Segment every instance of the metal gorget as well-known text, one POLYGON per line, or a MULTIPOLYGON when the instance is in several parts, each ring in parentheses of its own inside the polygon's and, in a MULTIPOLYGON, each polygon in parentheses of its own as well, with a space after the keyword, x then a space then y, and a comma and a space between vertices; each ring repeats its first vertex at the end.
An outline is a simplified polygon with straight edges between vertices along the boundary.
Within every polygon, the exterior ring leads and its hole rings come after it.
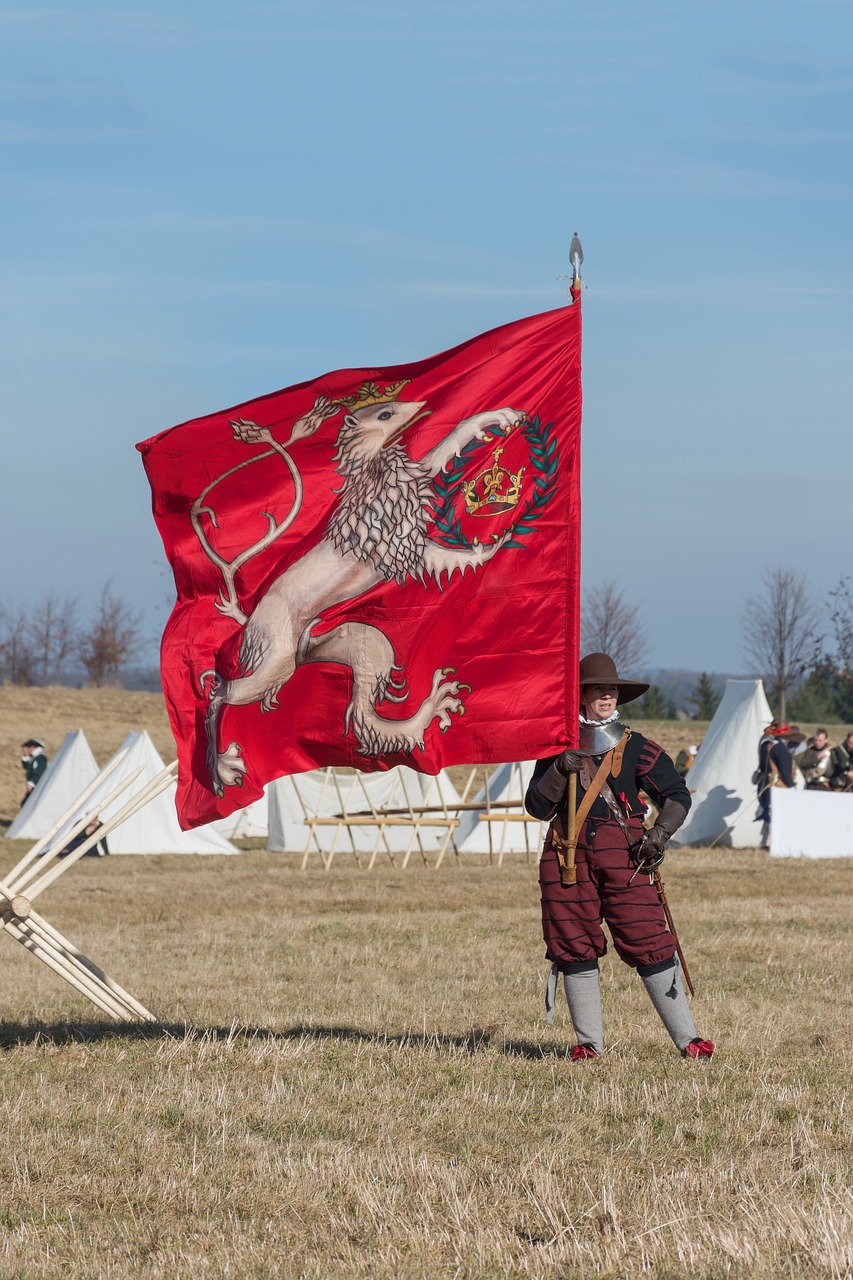
POLYGON ((618 719, 601 725, 587 724, 581 724, 579 732, 579 741, 578 750, 581 754, 593 756, 601 755, 618 745, 625 732, 625 727, 618 719))

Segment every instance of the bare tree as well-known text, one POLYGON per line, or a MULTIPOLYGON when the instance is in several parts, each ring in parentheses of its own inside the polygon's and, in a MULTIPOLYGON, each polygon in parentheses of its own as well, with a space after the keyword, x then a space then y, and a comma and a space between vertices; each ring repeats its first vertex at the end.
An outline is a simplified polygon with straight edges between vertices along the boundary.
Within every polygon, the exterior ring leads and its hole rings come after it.
POLYGON ((742 619, 745 652, 758 674, 768 678, 778 702, 780 719, 787 717, 787 697, 807 670, 817 661, 823 638, 818 632, 819 612, 806 587, 805 579, 789 568, 778 567, 766 571, 763 578, 764 592, 748 600, 742 619))
POLYGON ((3 678, 13 684, 30 685, 36 683, 36 658, 33 648, 30 613, 22 606, 3 604, 0 608, 0 662, 2 669, 3 678))
POLYGON ((61 598, 49 590, 33 609, 31 617, 31 638, 37 683, 44 685, 60 683, 64 664, 76 647, 76 598, 69 595, 61 598))
POLYGON ((638 671, 645 662, 647 651, 647 637, 640 616, 640 605, 632 605, 626 602, 623 592, 618 589, 615 581, 608 581, 590 588, 586 591, 581 612, 581 632, 583 653, 604 652, 612 657, 620 673, 638 671))
POLYGON ((831 619, 835 643, 834 664, 839 672, 846 677, 853 676, 853 585, 849 576, 842 576, 837 585, 829 594, 832 604, 831 619))
POLYGON ((118 683, 121 668, 138 650, 140 643, 140 626, 142 615, 133 611, 127 603, 113 594, 109 581, 103 589, 93 621, 89 629, 80 633, 78 645, 78 653, 92 685, 99 686, 118 683))

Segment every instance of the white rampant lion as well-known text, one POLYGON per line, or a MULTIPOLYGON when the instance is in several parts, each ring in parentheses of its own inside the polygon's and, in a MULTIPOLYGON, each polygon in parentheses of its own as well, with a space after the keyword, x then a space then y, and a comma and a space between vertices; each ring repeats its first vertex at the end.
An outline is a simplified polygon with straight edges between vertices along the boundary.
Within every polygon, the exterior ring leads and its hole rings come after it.
POLYGON ((383 717, 376 708, 383 701, 403 702, 407 698, 405 678, 386 635, 376 627, 352 621, 317 636, 312 633, 324 609, 358 597, 383 581, 432 580, 441 588, 442 575, 484 566, 513 534, 511 528, 487 544, 458 549, 443 547, 427 536, 432 481, 472 439, 484 439, 489 430, 508 432, 526 416, 508 407, 480 413, 464 420, 421 460, 411 458, 397 437, 425 411, 425 402, 399 402, 403 382, 383 390, 375 383, 362 384, 358 395, 333 402, 323 396, 294 425, 285 445, 276 441, 269 430, 242 419, 231 424, 236 437, 248 443, 265 443, 285 461, 295 485, 294 506, 280 524, 267 514, 270 527, 264 538, 228 563, 212 549, 201 520, 205 514, 216 528, 215 513, 204 501, 225 474, 209 484, 192 508, 191 520, 205 552, 222 570, 227 590, 221 592, 217 609, 245 625, 239 656, 240 677, 228 680, 213 669, 201 677, 209 698, 206 720, 208 774, 213 791, 222 797, 226 785, 241 784, 246 765, 236 741, 220 752, 217 738, 222 707, 259 703, 263 712, 277 708, 279 692, 300 665, 317 661, 340 663, 352 671, 352 694, 344 719, 344 734, 352 729, 360 752, 368 757, 423 747, 426 730, 435 718, 443 731, 463 709, 459 694, 465 689, 449 667, 435 669, 430 691, 410 717, 400 720, 383 717), (241 566, 290 527, 302 504, 302 480, 288 449, 292 444, 313 434, 325 420, 343 409, 345 414, 337 438, 336 467, 344 482, 323 538, 275 579, 248 618, 239 606, 234 579, 241 566))

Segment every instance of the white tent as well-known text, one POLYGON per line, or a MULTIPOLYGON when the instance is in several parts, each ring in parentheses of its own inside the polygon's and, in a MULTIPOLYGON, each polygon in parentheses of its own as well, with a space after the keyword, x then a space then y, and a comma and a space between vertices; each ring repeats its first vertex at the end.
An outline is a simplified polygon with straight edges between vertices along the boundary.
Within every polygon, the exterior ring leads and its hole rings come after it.
MULTIPOLYGON (((432 778, 425 780, 430 797, 426 799, 421 776, 414 771, 400 768, 374 773, 346 772, 328 768, 275 779, 269 786, 269 836, 267 848, 276 851, 302 852, 310 838, 306 817, 331 817, 341 814, 370 814, 371 806, 376 811, 422 806, 426 803, 440 803, 438 786, 432 778), (435 783, 435 790, 429 791, 429 783, 435 783)), ((316 838, 324 853, 330 850, 334 840, 337 852, 371 852, 376 845, 377 831, 369 816, 364 826, 351 825, 342 834, 333 827, 316 827, 316 838)), ((403 826, 387 827, 380 844, 380 851, 405 852, 411 845, 411 831, 403 826)), ((420 837, 424 849, 437 848, 440 842, 435 829, 421 828, 420 837)))
POLYGON ((480 810, 461 813, 455 839, 458 853, 487 852, 500 854, 509 851, 534 852, 538 857, 546 824, 520 820, 525 816, 524 798, 536 761, 500 764, 489 776, 485 786, 474 798, 474 803, 482 805, 480 810), (489 812, 488 819, 482 817, 489 812))
MULTIPOLYGON (((306 848, 309 838, 306 816, 330 817, 369 811, 371 804, 376 811, 446 805, 449 816, 454 816, 460 797, 446 771, 434 777, 403 768, 372 774, 348 773, 327 769, 276 779, 268 788, 270 811, 268 850, 299 852, 306 848)), ((532 851, 538 854, 542 832, 537 823, 518 821, 524 813, 523 799, 535 762, 502 764, 489 777, 486 787, 474 798, 481 810, 458 813, 460 823, 454 835, 458 852, 481 852, 532 851), (477 816, 492 809, 492 817, 487 821, 477 816)), ((368 821, 365 826, 349 826, 343 833, 330 826, 316 828, 316 839, 325 854, 334 846, 338 852, 371 852, 376 845, 377 828, 368 821)), ((379 851, 404 852, 411 847, 411 830, 404 826, 386 828, 379 851)), ((438 850, 446 833, 440 826, 420 828, 419 837, 424 851, 438 850)))
POLYGON ((756 789, 751 778, 758 765, 758 745, 764 729, 773 718, 761 680, 727 680, 725 693, 707 731, 693 765, 686 777, 692 800, 691 810, 672 843, 679 846, 716 843, 722 846, 737 847, 755 847, 760 844, 761 824, 757 817, 756 789))
POLYGON ((55 756, 50 760, 43 776, 6 832, 7 838, 37 840, 48 832, 98 774, 99 770, 83 730, 68 732, 55 756))
MULTIPOLYGON (((239 851, 219 832, 209 826, 183 832, 179 827, 175 805, 177 784, 174 783, 119 825, 107 838, 110 852, 114 854, 184 853, 191 854, 235 854, 239 851)), ((117 812, 163 770, 164 765, 147 732, 130 732, 119 750, 128 749, 125 757, 85 803, 86 812, 99 815, 103 820, 117 812), (101 807, 103 798, 142 764, 144 771, 117 799, 101 807)))

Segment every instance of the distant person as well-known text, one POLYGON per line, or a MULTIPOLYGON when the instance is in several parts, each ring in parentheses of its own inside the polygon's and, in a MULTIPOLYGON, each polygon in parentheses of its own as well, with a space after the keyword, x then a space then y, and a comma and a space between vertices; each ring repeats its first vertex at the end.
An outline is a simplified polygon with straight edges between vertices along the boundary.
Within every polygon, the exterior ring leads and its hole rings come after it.
POLYGON ((25 774, 26 782, 26 792, 21 803, 23 806, 42 777, 47 767, 48 761, 45 751, 45 744, 40 740, 31 737, 22 744, 21 764, 25 774))
MULTIPOLYGON (((68 856, 74 852, 98 830, 103 826, 97 815, 91 819, 83 830, 76 836, 56 855, 61 858, 68 856)), ((92 846, 83 856, 101 857, 110 854, 105 836, 92 846)))
POLYGON ((795 784, 793 758, 786 742, 791 731, 788 724, 773 721, 765 730, 759 743, 759 764, 756 773, 756 782, 758 793, 758 816, 762 823, 761 848, 769 848, 771 814, 771 794, 774 787, 792 788, 795 784))
POLYGON ((687 749, 682 749, 678 754, 675 763, 676 770, 683 779, 692 767, 699 749, 699 745, 689 745, 687 749))
POLYGON ((830 771, 829 784, 831 789, 837 791, 853 791, 853 730, 846 735, 843 742, 830 750, 830 771))
POLYGON ((803 751, 794 755, 798 765, 804 776, 807 789, 829 790, 829 778, 832 771, 831 750, 826 729, 819 726, 803 751))

